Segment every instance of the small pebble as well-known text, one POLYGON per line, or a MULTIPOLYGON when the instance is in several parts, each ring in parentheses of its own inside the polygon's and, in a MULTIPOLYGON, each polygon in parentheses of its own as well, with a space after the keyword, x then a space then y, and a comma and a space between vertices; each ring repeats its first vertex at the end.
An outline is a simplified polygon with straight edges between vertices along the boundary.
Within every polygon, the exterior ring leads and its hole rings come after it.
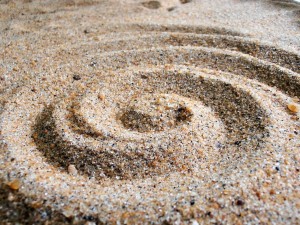
POLYGON ((161 3, 158 1, 149 1, 147 2, 143 2, 142 5, 147 8, 150 9, 157 9, 161 7, 161 3))
POLYGON ((69 165, 68 167, 68 171, 71 175, 75 175, 74 176, 78 174, 78 172, 75 166, 73 165, 69 165))
POLYGON ((170 7, 166 9, 170 12, 175 10, 177 8, 175 7, 170 7))
POLYGON ((292 103, 289 103, 291 104, 287 104, 289 105, 287 106, 290 111, 294 113, 295 113, 299 112, 299 108, 296 104, 292 103))
POLYGON ((74 75, 73 77, 74 81, 75 79, 76 81, 81 79, 82 78, 78 75, 74 75))
POLYGON ((105 95, 104 94, 100 94, 99 93, 98 98, 103 101, 104 99, 105 101, 105 95))
POLYGON ((8 195, 8 199, 7 197, 8 201, 13 201, 15 199, 13 194, 11 193, 9 193, 8 195))
POLYGON ((243 206, 245 204, 244 201, 243 201, 239 199, 239 200, 236 201, 236 205, 241 206, 243 206))
POLYGON ((17 179, 14 180, 8 183, 8 186, 13 190, 18 190, 20 187, 21 186, 21 182, 17 179))

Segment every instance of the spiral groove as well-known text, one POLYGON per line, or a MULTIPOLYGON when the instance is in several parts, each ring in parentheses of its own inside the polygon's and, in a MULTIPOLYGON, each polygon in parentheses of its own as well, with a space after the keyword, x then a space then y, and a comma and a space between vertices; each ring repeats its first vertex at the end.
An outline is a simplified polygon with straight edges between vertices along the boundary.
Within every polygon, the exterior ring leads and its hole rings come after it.
MULTIPOLYGON (((3 149, 1 153, 1 176, 6 179, 7 173, 22 180, 24 194, 43 200, 66 215, 81 213, 97 215, 108 223, 110 217, 124 219, 130 211, 135 219, 146 221, 163 221, 175 212, 171 206, 190 211, 194 209, 186 199, 195 199, 205 207, 208 203, 203 198, 211 195, 221 187, 216 184, 222 183, 228 186, 241 182, 243 191, 250 190, 266 177, 273 165, 269 165, 266 160, 276 163, 286 161, 286 179, 294 179, 290 169, 296 163, 294 156, 300 146, 299 131, 299 113, 293 113, 286 106, 292 102, 297 108, 300 95, 300 58, 297 54, 256 42, 235 32, 215 28, 197 27, 138 25, 111 26, 110 30, 119 32, 104 35, 96 34, 87 42, 74 44, 69 51, 69 57, 60 56, 61 48, 54 48, 44 53, 50 60, 46 68, 47 77, 40 83, 33 78, 10 94, 6 100, 1 115, 1 138, 3 149), (70 165, 76 168, 76 176, 69 171, 70 165), (136 204, 143 210, 134 212, 136 204), (159 212, 157 204, 161 204, 159 212)), ((291 210, 296 206, 288 205, 291 210)), ((249 196, 255 195, 249 191, 249 196)), ((182 217, 184 213, 179 210, 182 217)))

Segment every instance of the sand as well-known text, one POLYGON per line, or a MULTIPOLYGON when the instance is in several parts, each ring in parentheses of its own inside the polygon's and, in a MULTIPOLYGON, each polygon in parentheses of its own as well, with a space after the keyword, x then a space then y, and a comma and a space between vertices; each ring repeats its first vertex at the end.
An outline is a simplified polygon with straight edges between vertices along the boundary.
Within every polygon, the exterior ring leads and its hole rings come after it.
POLYGON ((172 1, 66 1, 0 1, 0 28, 1 32, 0 75, 1 82, 0 93, 0 220, 4 223, 91 224, 300 224, 300 182, 299 178, 300 146, 300 55, 299 5, 294 1, 172 1))

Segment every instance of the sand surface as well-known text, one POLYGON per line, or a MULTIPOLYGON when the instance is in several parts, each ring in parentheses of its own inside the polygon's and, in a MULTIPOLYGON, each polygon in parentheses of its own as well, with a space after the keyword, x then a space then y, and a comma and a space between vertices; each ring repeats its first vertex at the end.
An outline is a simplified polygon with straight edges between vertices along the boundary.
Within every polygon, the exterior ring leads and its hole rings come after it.
POLYGON ((0 223, 51 224, 286 224, 300 224, 300 54, 300 6, 297 1, 195 0, 138 1, 128 0, 99 1, 95 0, 0 1, 0 209, 0 223))

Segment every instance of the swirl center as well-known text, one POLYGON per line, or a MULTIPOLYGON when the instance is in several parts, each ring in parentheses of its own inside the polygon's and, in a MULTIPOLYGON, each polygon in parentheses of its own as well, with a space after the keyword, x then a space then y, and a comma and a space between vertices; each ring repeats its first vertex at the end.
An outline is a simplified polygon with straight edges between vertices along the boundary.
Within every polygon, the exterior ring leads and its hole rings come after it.
POLYGON ((191 121, 193 114, 191 109, 184 100, 169 94, 149 94, 141 97, 132 99, 128 106, 125 110, 121 112, 119 118, 125 128, 136 131, 141 132, 154 132, 166 130, 171 129, 183 123, 191 121))

